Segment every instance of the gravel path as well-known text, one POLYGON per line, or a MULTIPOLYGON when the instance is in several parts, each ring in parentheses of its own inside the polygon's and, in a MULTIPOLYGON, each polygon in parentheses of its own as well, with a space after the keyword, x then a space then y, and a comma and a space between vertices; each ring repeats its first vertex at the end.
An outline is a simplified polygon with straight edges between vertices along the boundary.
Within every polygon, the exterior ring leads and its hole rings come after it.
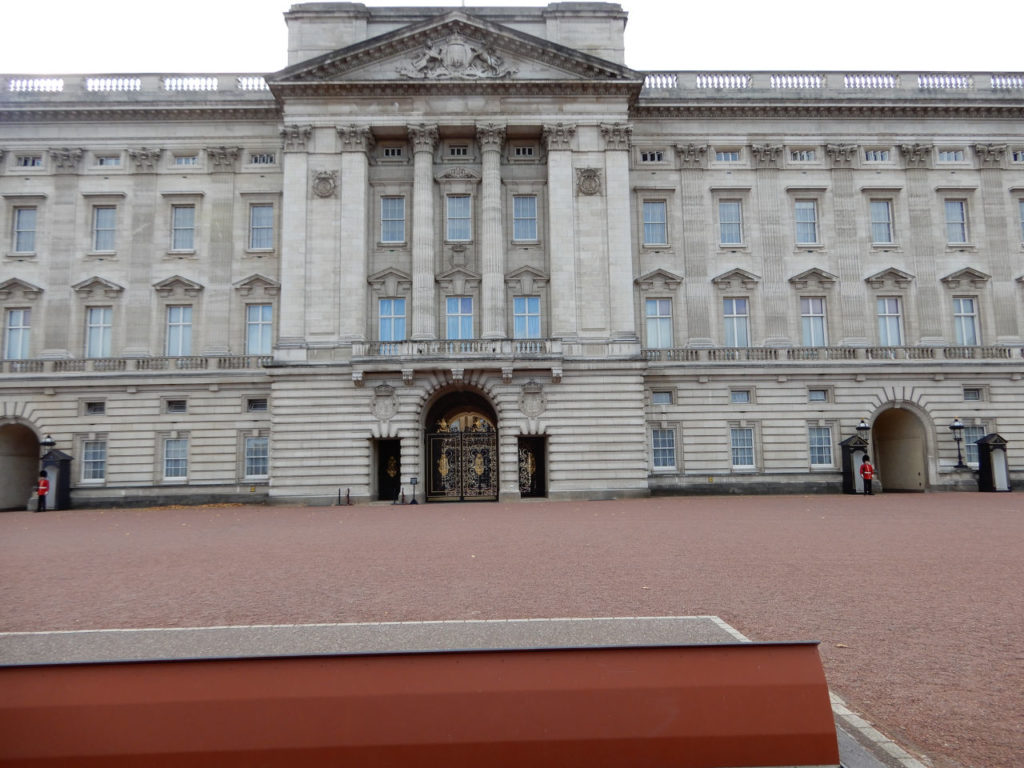
POLYGON ((830 687, 881 730, 937 768, 1011 768, 1024 752, 1024 588, 1024 498, 1019 494, 940 493, 923 495, 657 498, 638 501, 301 508, 229 506, 0 514, 0 631, 447 619, 717 614, 754 640, 818 640, 830 687))

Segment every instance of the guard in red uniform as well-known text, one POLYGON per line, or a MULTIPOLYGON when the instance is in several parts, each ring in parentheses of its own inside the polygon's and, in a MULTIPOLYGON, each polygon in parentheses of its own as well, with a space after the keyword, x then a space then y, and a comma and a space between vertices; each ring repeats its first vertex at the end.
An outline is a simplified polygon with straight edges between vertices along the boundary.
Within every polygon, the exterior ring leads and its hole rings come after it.
POLYGON ((45 511, 46 507, 46 496, 49 492, 50 486, 48 479, 47 473, 44 469, 40 474, 36 489, 38 501, 37 504, 37 512, 45 511))
POLYGON ((869 458, 866 454, 863 458, 859 471, 863 481, 863 493, 866 495, 873 495, 872 482, 874 471, 874 466, 869 462, 869 458))

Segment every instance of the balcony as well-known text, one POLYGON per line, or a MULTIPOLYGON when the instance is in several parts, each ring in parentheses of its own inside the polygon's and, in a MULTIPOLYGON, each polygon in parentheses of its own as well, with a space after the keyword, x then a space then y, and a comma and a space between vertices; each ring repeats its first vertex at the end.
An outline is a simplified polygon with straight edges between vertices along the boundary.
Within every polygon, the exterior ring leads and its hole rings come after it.
POLYGON ((964 346, 930 347, 902 346, 847 347, 737 347, 645 349, 642 354, 649 363, 661 363, 796 362, 819 363, 825 361, 877 361, 924 362, 973 360, 1017 362, 1024 360, 1024 347, 1012 346, 964 346))
POLYGON ((73 374, 156 372, 171 372, 177 374, 190 371, 198 372, 232 370, 257 370, 273 361, 271 356, 225 355, 217 356, 160 357, 144 358, 92 358, 44 360, 38 359, 0 360, 0 374, 54 375, 73 374))
POLYGON ((561 339, 467 339, 463 340, 439 340, 386 342, 382 341, 354 343, 352 349, 353 361, 361 360, 367 362, 401 358, 411 360, 442 359, 539 359, 560 358, 563 353, 561 339))

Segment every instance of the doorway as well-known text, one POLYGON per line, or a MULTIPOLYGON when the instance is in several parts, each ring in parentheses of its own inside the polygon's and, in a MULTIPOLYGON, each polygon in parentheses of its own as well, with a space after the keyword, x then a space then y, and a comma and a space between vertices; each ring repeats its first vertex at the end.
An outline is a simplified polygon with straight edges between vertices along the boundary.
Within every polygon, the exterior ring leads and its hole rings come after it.
POLYGON ((377 486, 378 500, 394 501, 401 490, 401 444, 399 439, 383 439, 376 442, 377 486))
POLYGON ((440 398, 429 410, 425 425, 425 438, 428 467, 426 495, 427 501, 475 501, 498 500, 498 461, 496 416, 489 403, 480 395, 469 392, 455 392, 440 398))
MULTIPOLYGON (((11 423, 0 426, 0 496, 0 510, 24 510, 36 484, 40 467, 40 446, 38 438, 30 428, 21 424, 11 423)), ((51 489, 56 487, 51 480, 51 489)))
POLYGON ((873 451, 880 483, 884 491, 923 492, 927 486, 926 463, 927 449, 925 429, 920 419, 912 411, 902 408, 891 408, 881 413, 875 418, 872 430, 873 451))
POLYGON ((521 497, 526 498, 546 497, 546 438, 537 436, 521 436, 518 441, 519 488, 521 497))

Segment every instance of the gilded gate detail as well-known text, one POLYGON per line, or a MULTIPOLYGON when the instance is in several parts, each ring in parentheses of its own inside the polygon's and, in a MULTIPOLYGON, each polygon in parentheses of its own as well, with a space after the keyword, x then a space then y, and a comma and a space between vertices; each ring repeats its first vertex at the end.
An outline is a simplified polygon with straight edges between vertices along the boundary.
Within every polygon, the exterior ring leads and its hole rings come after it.
POLYGON ((498 495, 497 458, 497 434, 486 420, 475 416, 450 424, 443 419, 436 425, 439 431, 426 434, 430 467, 430 483, 428 487, 428 499, 433 500, 487 500, 496 499, 498 495))

